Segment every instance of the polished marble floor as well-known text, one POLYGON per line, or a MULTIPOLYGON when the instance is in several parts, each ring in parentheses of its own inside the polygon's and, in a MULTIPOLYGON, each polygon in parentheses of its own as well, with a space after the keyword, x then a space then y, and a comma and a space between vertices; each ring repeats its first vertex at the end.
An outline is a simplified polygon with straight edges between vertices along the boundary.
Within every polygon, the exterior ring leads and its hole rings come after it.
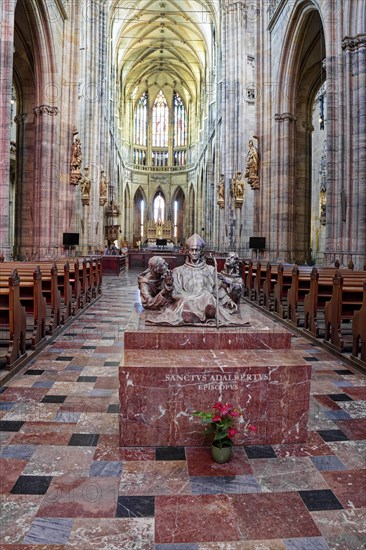
POLYGON ((124 328, 139 299, 134 272, 123 276, 104 278, 102 297, 1 389, 0 417, 1 445, 0 465, 1 487, 0 549, 65 548, 115 550, 360 550, 366 548, 366 378, 320 348, 295 335, 291 343, 313 367, 308 439, 304 444, 236 446, 230 463, 221 466, 212 462, 207 448, 118 448, 118 367, 123 351, 124 328))

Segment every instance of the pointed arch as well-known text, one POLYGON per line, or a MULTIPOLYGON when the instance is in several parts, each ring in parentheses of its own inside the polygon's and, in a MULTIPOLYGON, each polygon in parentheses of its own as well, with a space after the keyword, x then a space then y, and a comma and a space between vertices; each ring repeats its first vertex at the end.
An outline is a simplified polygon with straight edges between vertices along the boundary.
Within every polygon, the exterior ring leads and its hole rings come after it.
POLYGON ((279 210, 279 215, 276 220, 277 226, 272 238, 276 239, 274 255, 282 258, 286 261, 302 263, 308 260, 310 256, 311 228, 313 224, 311 208, 312 182, 312 138, 313 128, 312 124, 314 100, 326 77, 326 69, 323 64, 326 57, 325 33, 321 14, 313 0, 304 0, 296 3, 288 23, 279 64, 280 69, 275 111, 276 155, 279 160, 276 170, 276 184, 279 191, 278 196, 271 198, 276 201, 275 210, 279 210))
POLYGON ((184 217, 185 209, 185 195, 181 187, 179 185, 173 193, 171 206, 172 218, 173 234, 175 242, 179 243, 184 241, 184 225, 185 215, 184 217))
POLYGON ((167 100, 161 88, 154 101, 152 109, 152 147, 168 147, 169 127, 169 108, 167 100))
POLYGON ((195 191, 194 186, 195 185, 191 184, 188 194, 188 201, 189 203, 187 221, 187 231, 189 235, 194 233, 195 229, 196 204, 196 200, 195 197, 196 195, 195 191))
POLYGON ((130 239, 130 230, 131 224, 130 217, 131 211, 130 200, 131 194, 130 187, 129 183, 126 183, 124 191, 123 214, 123 224, 124 222, 123 229, 123 237, 124 241, 129 241, 130 239))
POLYGON ((134 243, 138 242, 142 242, 145 240, 146 232, 146 219, 147 221, 146 209, 147 203, 145 193, 142 187, 140 185, 136 190, 134 196, 134 209, 133 232, 133 237, 134 243))
POLYGON ((152 218, 155 223, 161 222, 162 224, 167 218, 167 204, 165 194, 160 185, 156 190, 153 196, 152 205, 152 218))

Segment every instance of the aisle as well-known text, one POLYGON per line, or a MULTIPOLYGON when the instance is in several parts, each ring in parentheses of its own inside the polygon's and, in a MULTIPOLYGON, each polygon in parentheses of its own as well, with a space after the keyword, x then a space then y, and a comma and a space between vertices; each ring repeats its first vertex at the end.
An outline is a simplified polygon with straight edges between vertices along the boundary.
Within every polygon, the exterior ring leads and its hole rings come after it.
POLYGON ((0 543, 4 548, 56 548, 145 550, 286 550, 361 549, 365 540, 366 474, 366 379, 319 348, 298 337, 293 337, 293 347, 303 351, 303 357, 313 365, 311 410, 307 443, 302 445, 263 445, 235 448, 233 459, 227 466, 211 463, 207 448, 164 448, 120 449, 118 445, 118 367, 123 357, 123 331, 138 298, 135 273, 119 277, 104 278, 102 297, 1 390, 0 416, 2 513, 0 543))

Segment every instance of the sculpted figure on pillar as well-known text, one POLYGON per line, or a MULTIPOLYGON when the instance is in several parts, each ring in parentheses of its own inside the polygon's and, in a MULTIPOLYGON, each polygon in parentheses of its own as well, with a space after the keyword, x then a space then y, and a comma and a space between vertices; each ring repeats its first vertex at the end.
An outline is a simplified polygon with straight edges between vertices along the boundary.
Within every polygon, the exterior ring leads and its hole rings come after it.
POLYGON ((196 233, 186 240, 187 255, 185 264, 172 270, 171 277, 168 281, 169 285, 165 285, 165 298, 168 292, 171 302, 160 308, 160 312, 152 312, 146 315, 146 323, 155 325, 178 326, 188 325, 199 326, 205 325, 222 326, 249 326, 237 313, 238 309, 237 304, 232 300, 222 282, 219 278, 215 267, 207 264, 203 251, 205 244, 202 238, 196 233))
POLYGON ((78 185, 81 178, 80 168, 82 163, 82 158, 81 143, 79 138, 76 138, 72 144, 72 149, 70 166, 71 170, 70 179, 70 184, 74 185, 78 185))
POLYGON ((104 206, 107 201, 107 190, 108 186, 106 177, 104 171, 101 172, 100 189, 100 193, 99 202, 101 206, 104 206))
POLYGON ((91 180, 89 176, 89 171, 88 167, 84 167, 84 175, 81 177, 80 182, 80 187, 82 203, 88 205, 90 200, 91 180))
POLYGON ((218 185, 218 204, 220 208, 224 208, 225 204, 225 191, 224 174, 220 174, 220 177, 218 185))
POLYGON ((259 157, 257 149, 254 145, 251 139, 249 142, 249 149, 247 155, 247 160, 245 178, 247 178, 248 182, 253 189, 260 189, 259 172, 259 157))
POLYGON ((232 181, 232 193, 235 199, 236 207, 240 207, 242 205, 244 196, 244 182, 243 177, 241 172, 238 172, 233 176, 232 181))

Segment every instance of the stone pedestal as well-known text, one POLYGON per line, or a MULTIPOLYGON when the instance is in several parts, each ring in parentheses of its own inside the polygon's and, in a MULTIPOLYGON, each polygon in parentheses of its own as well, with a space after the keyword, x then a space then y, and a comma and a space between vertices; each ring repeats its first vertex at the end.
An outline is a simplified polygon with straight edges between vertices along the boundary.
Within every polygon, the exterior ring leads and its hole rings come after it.
POLYGON ((191 413, 196 410, 211 410, 216 401, 228 402, 241 407, 245 412, 245 418, 257 427, 257 431, 236 437, 236 444, 270 444, 293 443, 305 441, 309 405, 311 366, 302 358, 301 353, 290 349, 290 333, 256 312, 256 320, 247 328, 215 329, 188 327, 175 329, 164 327, 146 327, 141 316, 137 315, 125 333, 125 353, 120 368, 120 446, 199 446, 210 443, 203 438, 203 424, 191 413), (262 323, 261 317, 268 323, 262 323))
POLYGON ((253 309, 245 304, 240 304, 240 313, 243 320, 251 322, 249 327, 222 327, 218 329, 214 327, 201 327, 197 326, 185 327, 166 327, 149 325, 145 324, 145 314, 143 307, 131 317, 126 328, 124 340, 126 349, 156 349, 165 350, 174 349, 178 350, 227 349, 235 350, 254 349, 291 349, 291 334, 284 328, 255 310, 255 318, 253 318, 253 309))
POLYGON ((202 436, 203 427, 199 419, 191 415, 194 410, 211 410, 214 403, 218 401, 229 402, 245 410, 245 418, 257 427, 256 433, 250 431, 246 437, 236 437, 236 443, 263 444, 296 443, 306 440, 306 430, 309 402, 311 367, 301 357, 299 353, 291 350, 280 351, 275 354, 269 350, 248 351, 208 350, 170 351, 151 350, 147 351, 125 351, 124 365, 120 366, 120 446, 189 446, 206 444, 202 436))

